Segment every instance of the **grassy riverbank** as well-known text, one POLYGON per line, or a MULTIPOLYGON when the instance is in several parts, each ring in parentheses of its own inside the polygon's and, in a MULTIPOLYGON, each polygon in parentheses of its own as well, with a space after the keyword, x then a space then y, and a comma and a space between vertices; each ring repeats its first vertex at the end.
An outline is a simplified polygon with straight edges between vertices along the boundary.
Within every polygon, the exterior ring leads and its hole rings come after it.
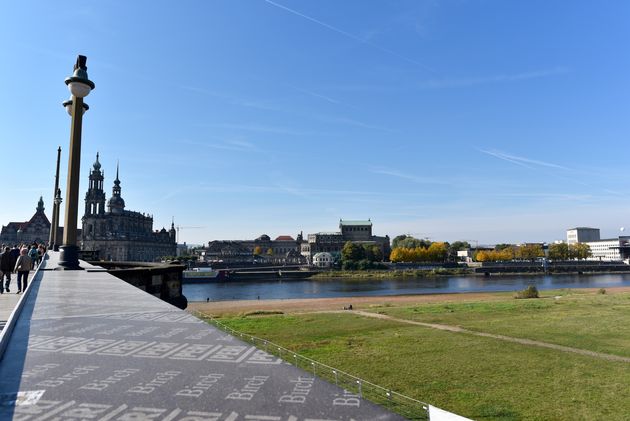
POLYGON ((475 419, 512 420, 521 419, 560 420, 593 419, 622 420, 630 413, 630 398, 625 392, 630 386, 630 363, 610 360, 601 355, 582 355, 564 350, 511 342, 496 337, 478 336, 477 332, 535 340, 618 356, 630 357, 630 294, 626 289, 600 294, 595 291, 545 291, 541 299, 515 300, 507 293, 475 295, 460 294, 418 298, 419 302, 409 302, 414 297, 381 297, 383 301, 354 305, 362 310, 397 318, 384 320, 358 315, 353 312, 322 313, 318 306, 315 313, 295 313, 286 309, 275 311, 286 314, 222 317, 221 321, 238 330, 267 339, 307 356, 399 392, 475 419), (470 331, 456 332, 409 324, 410 321, 463 327, 470 331))

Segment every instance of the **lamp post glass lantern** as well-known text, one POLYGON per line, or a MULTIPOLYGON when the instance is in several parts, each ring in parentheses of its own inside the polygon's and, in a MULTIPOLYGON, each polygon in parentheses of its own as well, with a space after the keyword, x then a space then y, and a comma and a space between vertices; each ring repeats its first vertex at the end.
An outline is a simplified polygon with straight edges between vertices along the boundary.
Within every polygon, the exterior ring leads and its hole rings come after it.
POLYGON ((59 265, 64 269, 80 269, 78 257, 79 248, 77 242, 77 227, 80 165, 82 118, 83 114, 89 107, 83 102, 83 98, 88 95, 95 86, 93 82, 88 78, 86 62, 86 56, 78 55, 73 75, 64 80, 71 94, 71 99, 62 103, 71 117, 71 129, 68 166, 63 244, 60 248, 60 256, 59 265))

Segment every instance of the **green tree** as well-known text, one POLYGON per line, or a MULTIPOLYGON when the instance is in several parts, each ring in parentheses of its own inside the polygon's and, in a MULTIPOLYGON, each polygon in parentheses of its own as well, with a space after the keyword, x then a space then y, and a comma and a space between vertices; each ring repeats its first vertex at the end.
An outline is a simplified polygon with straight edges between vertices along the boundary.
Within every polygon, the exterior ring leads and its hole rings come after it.
POLYGON ((407 248, 411 248, 422 247, 427 248, 430 246, 431 242, 427 240, 422 239, 418 239, 408 235, 400 235, 396 236, 392 242, 392 248, 398 248, 396 247, 407 248))
POLYGON ((586 259, 592 256, 591 247, 584 243, 576 243, 569 246, 569 257, 580 260, 586 259))
POLYGON ((496 251, 500 251, 504 250, 508 248, 513 248, 513 244, 501 243, 494 246, 496 251))
POLYGON ((569 260, 569 246, 565 243, 558 243, 554 244, 550 244, 548 252, 549 259, 554 260, 569 260))
POLYGON ((365 244, 364 246, 363 244, 364 254, 364 259, 368 260, 369 262, 373 262, 382 261, 383 259, 383 254, 380 247, 376 245, 365 244))
POLYGON ((382 262, 384 259, 384 257, 382 249, 377 245, 372 245, 371 248, 372 252, 371 253, 373 257, 373 262, 382 262))
POLYGON ((344 246, 341 253, 342 261, 354 261, 356 262, 365 258, 365 251, 363 247, 357 244, 347 241, 344 246))
POLYGON ((397 235, 392 241, 392 249, 396 248, 401 247, 399 243, 409 237, 406 235, 397 235))
POLYGON ((458 251, 467 250, 471 248, 470 244, 466 241, 456 241, 451 244, 448 245, 448 251, 449 259, 452 260, 456 260, 457 258, 457 253, 458 251))

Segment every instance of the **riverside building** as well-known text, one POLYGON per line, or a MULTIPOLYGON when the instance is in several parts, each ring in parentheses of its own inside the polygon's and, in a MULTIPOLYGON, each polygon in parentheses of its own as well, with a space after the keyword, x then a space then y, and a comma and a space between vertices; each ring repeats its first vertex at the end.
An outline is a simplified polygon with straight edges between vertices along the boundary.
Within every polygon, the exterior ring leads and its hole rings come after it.
POLYGON ((165 256, 174 256, 176 252, 176 231, 173 223, 169 231, 164 228, 158 231, 153 231, 153 217, 139 212, 125 210, 125 202, 121 195, 121 191, 118 167, 116 173, 112 194, 106 205, 106 197, 103 189, 104 177, 99 160, 98 152, 89 177, 89 186, 85 199, 85 212, 82 220, 81 251, 97 253, 99 259, 117 261, 154 261, 165 256))
POLYGON ((370 219, 366 220, 347 220, 339 219, 339 232, 321 232, 308 235, 307 240, 302 242, 301 247, 301 254, 307 258, 309 263, 314 263, 313 259, 316 254, 324 252, 333 254, 340 254, 346 242, 351 242, 363 245, 375 245, 379 247, 385 257, 389 256, 391 250, 389 236, 374 236, 372 230, 373 225, 370 219))
POLYGON ((304 263, 304 259, 299 252, 299 248, 302 241, 302 233, 299 233, 296 239, 289 235, 281 235, 272 240, 270 236, 263 234, 255 239, 251 240, 218 240, 210 241, 207 248, 201 252, 201 260, 210 263, 245 263, 252 262, 255 255, 257 260, 263 260, 272 263, 292 263, 299 264, 304 263))
POLYGON ((567 244, 569 245, 577 243, 595 242, 600 240, 600 231, 598 228, 582 227, 575 227, 567 230, 567 244))

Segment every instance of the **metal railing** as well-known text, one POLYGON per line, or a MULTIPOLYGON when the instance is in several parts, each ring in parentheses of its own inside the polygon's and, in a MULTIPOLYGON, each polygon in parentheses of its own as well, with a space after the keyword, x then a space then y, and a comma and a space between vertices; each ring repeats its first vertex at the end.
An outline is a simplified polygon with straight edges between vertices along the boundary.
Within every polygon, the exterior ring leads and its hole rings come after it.
POLYGON ((267 340, 235 330, 206 314, 194 310, 193 312, 200 318, 208 321, 220 329, 271 354, 276 356, 291 364, 344 389, 347 393, 339 398, 351 403, 353 398, 357 400, 363 398, 382 406, 410 420, 429 420, 428 404, 375 384, 338 369, 301 355, 293 351, 267 340))

